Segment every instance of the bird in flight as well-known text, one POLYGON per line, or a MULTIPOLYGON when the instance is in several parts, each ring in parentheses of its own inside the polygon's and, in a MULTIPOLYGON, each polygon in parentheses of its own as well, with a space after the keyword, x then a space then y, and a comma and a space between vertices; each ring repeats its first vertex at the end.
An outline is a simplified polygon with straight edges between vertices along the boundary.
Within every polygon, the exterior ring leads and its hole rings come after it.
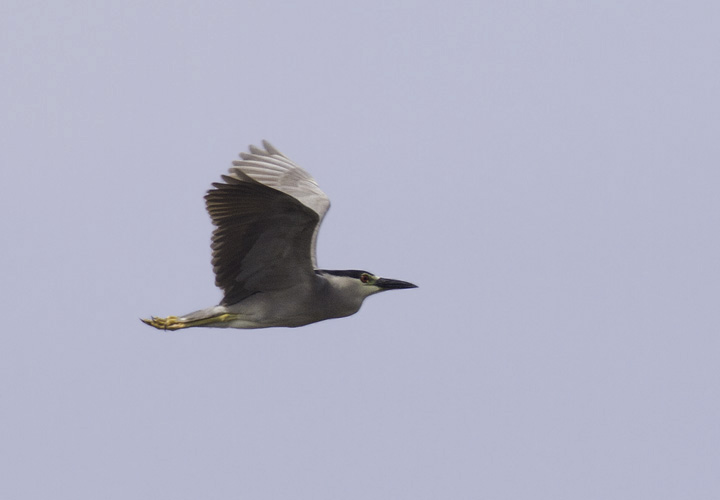
POLYGON ((359 310, 365 298, 382 291, 417 287, 413 283, 379 277, 367 271, 318 269, 316 258, 316 241, 320 225, 330 206, 330 201, 310 175, 264 140, 262 149, 251 145, 248 153, 241 153, 221 183, 215 183, 205 196, 207 209, 215 227, 212 237, 212 261, 217 286, 225 292, 221 304, 181 316, 153 317, 141 321, 158 329, 174 330, 192 327, 208 327, 235 328, 297 327, 324 320, 352 315, 359 310))

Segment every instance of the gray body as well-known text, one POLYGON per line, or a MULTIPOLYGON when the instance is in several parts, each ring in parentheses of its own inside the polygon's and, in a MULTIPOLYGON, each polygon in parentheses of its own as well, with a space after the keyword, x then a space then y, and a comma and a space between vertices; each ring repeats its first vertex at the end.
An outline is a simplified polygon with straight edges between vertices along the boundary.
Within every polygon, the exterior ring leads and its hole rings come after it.
POLYGON ((344 317, 354 314, 359 310, 366 295, 361 293, 350 283, 351 278, 337 277, 332 275, 318 274, 313 279, 299 283, 283 289, 253 294, 240 302, 228 306, 220 305, 194 312, 182 318, 187 321, 230 313, 238 317, 228 321, 205 326, 240 328, 258 328, 279 326, 296 327, 327 319, 344 317))
POLYGON ((242 153, 221 183, 215 183, 206 196, 207 209, 216 228, 212 239, 213 261, 216 283, 224 292, 222 304, 178 317, 143 319, 145 323, 160 329, 172 330, 196 326, 241 328, 296 327, 327 319, 349 316, 358 311, 366 297, 384 290, 414 288, 413 284, 402 281, 380 278, 368 272, 356 270, 340 271, 318 270, 316 260, 316 239, 321 222, 330 205, 329 200, 311 176, 264 140, 265 151, 250 145, 250 153, 242 153))

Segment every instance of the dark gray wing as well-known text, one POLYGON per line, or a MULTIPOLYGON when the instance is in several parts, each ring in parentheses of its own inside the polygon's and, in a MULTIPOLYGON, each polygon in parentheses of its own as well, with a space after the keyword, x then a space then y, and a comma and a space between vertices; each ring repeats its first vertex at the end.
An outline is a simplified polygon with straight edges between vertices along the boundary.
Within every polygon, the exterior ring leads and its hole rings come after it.
MULTIPOLYGON (((227 176, 223 176, 224 183, 215 183, 205 197, 208 211, 216 228, 212 236, 213 265, 216 276, 216 285, 225 291, 222 305, 232 305, 255 293, 282 289, 314 278, 314 247, 318 227, 327 208, 320 214, 288 192, 293 190, 301 197, 308 190, 302 191, 302 183, 309 179, 316 189, 311 196, 318 198, 317 191, 327 200, 309 175, 287 160, 280 169, 276 163, 249 160, 252 164, 254 177, 245 172, 244 165, 236 165, 227 176), (285 182, 290 188, 278 190, 282 183, 282 173, 291 180, 298 177, 298 170, 306 175, 298 178, 303 182, 285 182)), ((254 156, 259 156, 257 148, 250 147, 254 156)), ((275 149, 265 143, 269 155, 275 149)))
POLYGON ((314 211, 320 217, 312 238, 311 249, 311 258, 315 269, 317 269, 316 245, 319 228, 322 221, 330 206, 330 200, 320 188, 310 174, 287 158, 267 141, 263 141, 264 150, 253 146, 249 146, 250 153, 240 153, 241 160, 232 162, 234 167, 230 169, 230 176, 248 180, 253 180, 267 186, 280 191, 294 198, 307 207, 314 211))

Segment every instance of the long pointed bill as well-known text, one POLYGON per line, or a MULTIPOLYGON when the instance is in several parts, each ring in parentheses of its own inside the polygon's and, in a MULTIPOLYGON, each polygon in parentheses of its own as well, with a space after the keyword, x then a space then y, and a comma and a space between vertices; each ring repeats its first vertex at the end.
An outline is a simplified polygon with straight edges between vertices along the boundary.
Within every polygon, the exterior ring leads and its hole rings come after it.
POLYGON ((417 288, 417 285, 408 282, 392 279, 380 278, 375 282, 375 285, 385 290, 396 289, 417 288))

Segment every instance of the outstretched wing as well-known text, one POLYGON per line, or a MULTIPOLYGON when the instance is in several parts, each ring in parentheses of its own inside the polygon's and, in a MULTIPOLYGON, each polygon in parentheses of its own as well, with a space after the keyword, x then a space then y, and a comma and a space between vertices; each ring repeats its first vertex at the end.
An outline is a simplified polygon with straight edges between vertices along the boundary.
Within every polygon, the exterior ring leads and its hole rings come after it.
POLYGON ((309 174, 286 158, 268 143, 264 141, 265 152, 251 145, 249 154, 241 154, 242 161, 235 161, 229 175, 223 177, 224 183, 215 183, 205 197, 208 211, 216 228, 212 236, 213 262, 217 286, 224 290, 223 305, 235 304, 254 293, 286 288, 304 279, 312 279, 316 268, 315 243, 320 223, 329 206, 329 200, 309 174))
POLYGON ((233 166, 230 170, 231 176, 235 175, 239 178, 249 178, 264 185, 282 192, 294 198, 317 214, 319 219, 312 237, 311 248, 311 256, 313 267, 317 269, 316 245, 319 228, 325 215, 330 207, 330 200, 317 184, 310 174, 290 160, 268 142, 263 139, 262 143, 265 150, 253 146, 249 146, 250 153, 240 153, 241 160, 233 161, 233 166))

